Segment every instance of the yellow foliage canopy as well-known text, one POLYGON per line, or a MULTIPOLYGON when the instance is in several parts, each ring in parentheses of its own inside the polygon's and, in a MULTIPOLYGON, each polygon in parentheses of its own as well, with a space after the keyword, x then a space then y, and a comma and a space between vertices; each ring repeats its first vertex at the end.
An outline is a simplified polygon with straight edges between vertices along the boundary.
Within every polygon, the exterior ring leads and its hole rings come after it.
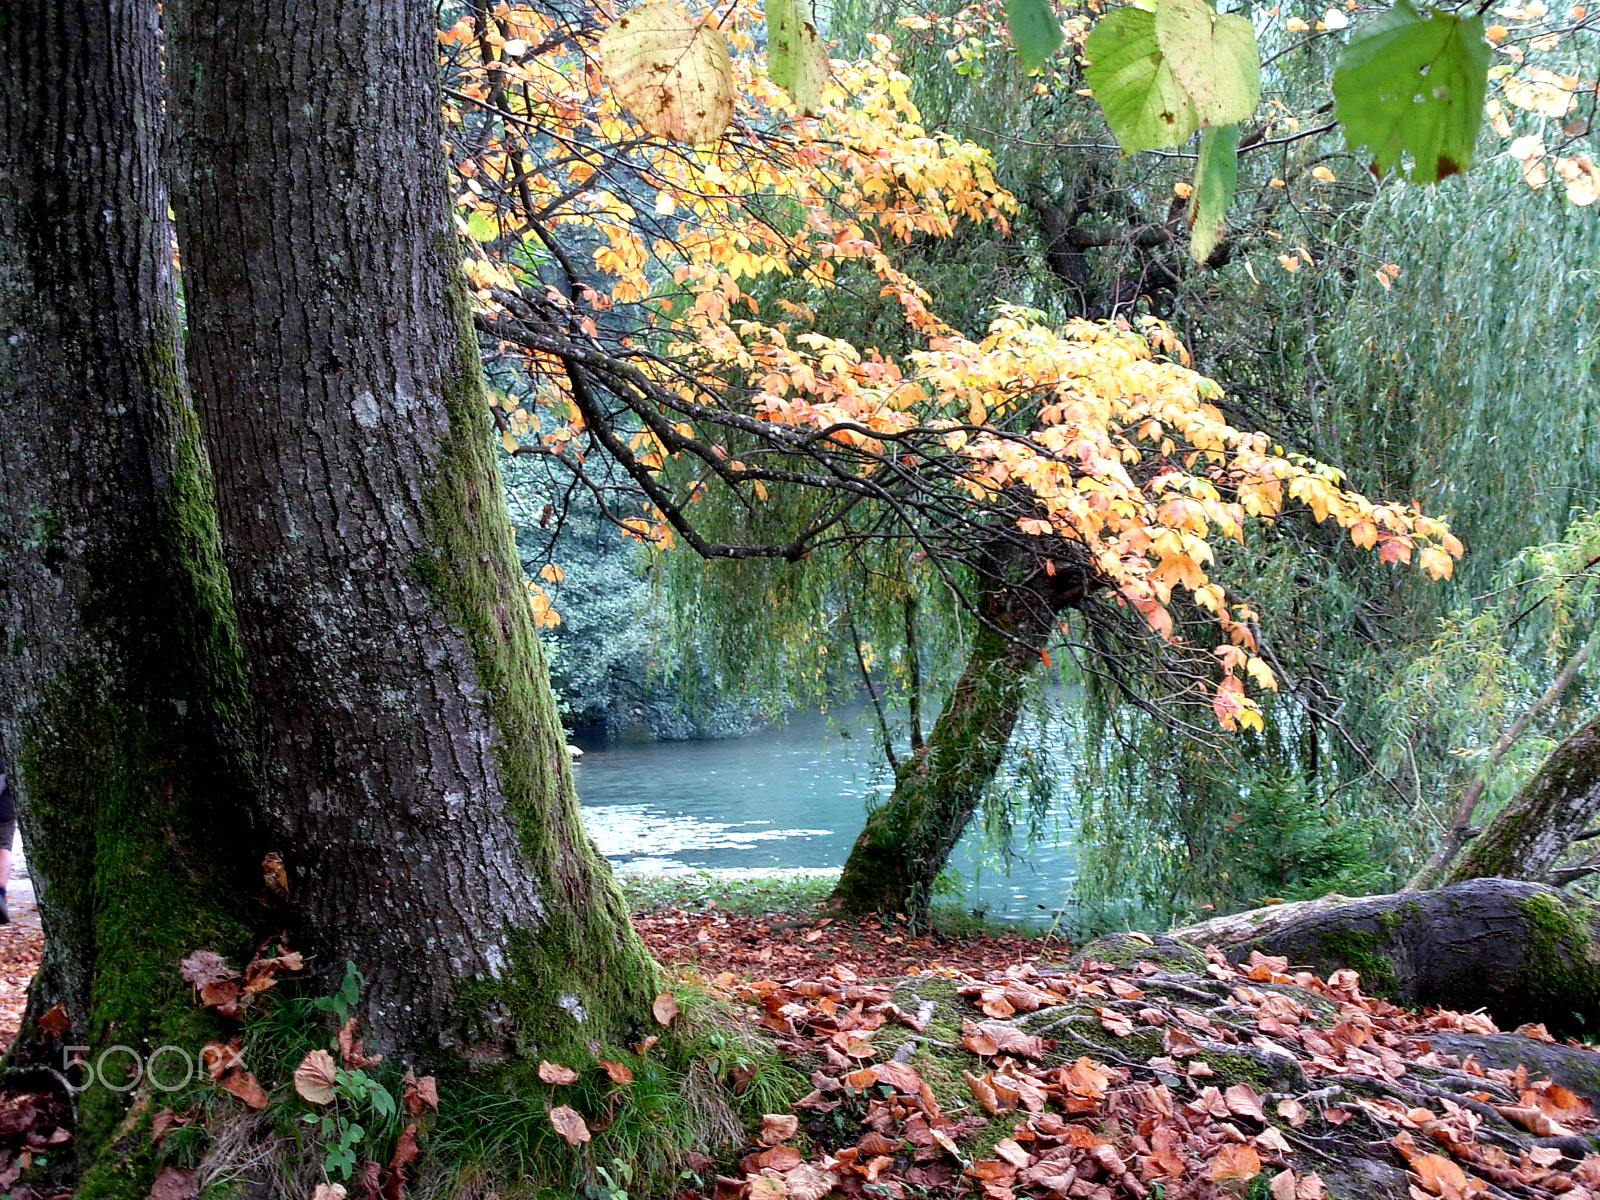
MULTIPOLYGON (((1189 368, 1185 350, 1159 322, 1051 325, 1022 309, 1003 309, 979 341, 948 326, 930 309, 928 293, 897 266, 889 248, 917 236, 947 236, 963 221, 985 224, 1002 238, 1017 204, 995 181, 986 150, 925 129, 884 38, 865 61, 835 63, 816 119, 799 116, 752 52, 760 10, 743 2, 723 22, 737 84, 732 127, 714 144, 693 149, 639 132, 603 84, 588 40, 530 8, 499 6, 487 30, 466 18, 440 36, 452 71, 453 122, 475 132, 453 146, 470 277, 488 329, 500 327, 540 381, 540 402, 576 420, 570 357, 512 336, 509 305, 538 301, 583 349, 611 352, 678 406, 659 404, 629 444, 645 468, 657 469, 699 433, 683 408, 716 396, 722 412, 774 426, 815 431, 861 479, 905 469, 901 447, 935 445, 958 460, 957 484, 977 511, 999 495, 1028 497, 1017 527, 1042 545, 1064 541, 1082 549, 1102 587, 1164 637, 1175 637, 1171 603, 1181 588, 1220 630, 1212 704, 1223 727, 1261 726, 1260 710, 1246 687, 1275 688, 1272 672, 1256 653, 1252 611, 1211 577, 1218 538, 1242 541, 1247 522, 1273 521, 1290 501, 1347 530, 1354 544, 1444 578, 1463 549, 1444 524, 1405 504, 1377 503, 1345 487, 1337 470, 1282 451, 1267 434, 1231 427, 1218 407, 1219 386, 1189 368), (826 335, 803 304, 758 282, 790 276, 821 292, 842 284, 872 278, 880 301, 921 349, 896 356, 826 335), (587 245, 591 270, 560 251, 563 245, 587 245)), ((507 444, 569 450, 574 427, 538 434, 537 420, 513 428, 497 410, 507 444)), ((670 542, 667 513, 628 519, 640 537, 670 542)))

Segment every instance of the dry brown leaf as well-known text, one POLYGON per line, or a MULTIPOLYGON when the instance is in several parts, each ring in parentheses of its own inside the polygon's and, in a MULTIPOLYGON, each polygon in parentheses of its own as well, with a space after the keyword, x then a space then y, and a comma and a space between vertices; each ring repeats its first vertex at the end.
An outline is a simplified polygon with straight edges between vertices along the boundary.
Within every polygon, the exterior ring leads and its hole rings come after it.
POLYGON ((409 1068, 404 1083, 403 1102, 406 1109, 411 1115, 420 1115, 425 1109, 438 1112, 439 1102, 436 1079, 430 1075, 417 1078, 409 1068))
POLYGON ((986 1075, 982 1077, 976 1076, 966 1071, 962 1071, 963 1077, 974 1096, 985 1110, 992 1115, 1002 1111, 1002 1102, 990 1080, 990 1076, 986 1075))
POLYGON ((399 1170, 419 1156, 420 1150, 416 1139, 418 1124, 414 1121, 408 1123, 397 1141, 396 1147, 388 1166, 391 1171, 399 1170))
POLYGON ((1269 1193, 1273 1200, 1297 1200, 1296 1191, 1296 1178, 1294 1172, 1290 1169, 1285 1169, 1273 1177, 1269 1183, 1269 1193))
POLYGON ((993 1056, 999 1052, 998 1042, 977 1023, 964 1019, 961 1040, 964 1047, 972 1053, 981 1057, 993 1056))
POLYGON ((993 1151, 997 1157, 1018 1169, 1025 1167, 1030 1163, 1031 1155, 1018 1142, 1011 1138, 1003 1138, 994 1146, 993 1151))
POLYGON ((162 1168, 156 1177, 148 1193, 147 1200, 195 1200, 200 1190, 196 1171, 168 1165, 162 1168))
POLYGON ((673 1020, 679 1015, 680 1011, 677 1001, 671 993, 663 993, 656 997, 652 1006, 652 1012, 656 1021, 663 1026, 670 1026, 673 1020))
POLYGON ((354 1035, 358 1026, 358 1018, 351 1016, 344 1024, 338 1032, 338 1043, 342 1059, 348 1067, 359 1069, 375 1066, 383 1061, 383 1055, 365 1055, 363 1041, 354 1035))
POLYGON ((767 1146, 777 1146, 795 1137, 798 1129, 798 1118, 790 1114, 764 1114, 761 1119, 759 1138, 761 1144, 767 1146))
POLYGON ((1301 1100, 1290 1098, 1279 1101, 1276 1108, 1278 1115, 1282 1118, 1293 1128, 1298 1128, 1306 1122, 1309 1115, 1301 1100))
POLYGON ((57 1002, 39 1017, 38 1024, 49 1035, 58 1040, 64 1037, 70 1028, 70 1022, 66 1010, 61 1002, 57 1002))
POLYGON ((811 1164, 803 1163, 784 1174, 788 1200, 821 1200, 832 1192, 839 1179, 833 1172, 811 1164))
POLYGON ((1223 1094, 1224 1101, 1229 1111, 1236 1116, 1247 1117, 1265 1125, 1266 1118, 1262 1108, 1260 1098, 1249 1085, 1240 1083, 1227 1088, 1223 1094))
POLYGON ((1113 1009, 1102 1007, 1096 1010, 1103 1028, 1117 1037, 1130 1037, 1135 1030, 1131 1019, 1113 1009))
POLYGON ((749 1181, 748 1200, 783 1200, 787 1195, 787 1187, 784 1179, 770 1176, 754 1176, 749 1181))
POLYGON ((180 961, 180 975, 186 981, 198 987, 241 979, 240 973, 229 966, 225 958, 217 952, 199 949, 180 961))
POLYGON ((258 1110, 264 1108, 268 1102, 268 1096, 252 1073, 236 1069, 227 1072, 217 1081, 219 1085, 243 1101, 250 1107, 258 1110))
POLYGON ((312 1196, 312 1200, 345 1200, 348 1191, 342 1184, 326 1183, 320 1183, 315 1186, 312 1196))
POLYGON ((1223 1146, 1212 1161, 1209 1177, 1213 1182, 1221 1182, 1228 1179, 1251 1180, 1261 1172, 1262 1164, 1258 1153, 1250 1146, 1231 1143, 1223 1146))
POLYGON ((324 1049, 309 1051, 293 1074, 295 1091, 305 1100, 318 1105, 331 1103, 335 1097, 336 1067, 331 1054, 324 1049))
POLYGON ((563 1065, 541 1060, 537 1072, 540 1079, 547 1084, 557 1086, 568 1085, 576 1082, 580 1077, 577 1071, 563 1065))
POLYGON ((1409 1166, 1428 1191, 1447 1200, 1462 1200, 1467 1183, 1467 1176, 1453 1160, 1438 1154, 1429 1153, 1418 1155, 1410 1160, 1409 1166))
POLYGON ((591 1137, 590 1131, 582 1116, 569 1106, 563 1105, 551 1109, 549 1115, 552 1128, 570 1145, 575 1146, 589 1141, 591 1137))
POLYGON ((631 1085, 634 1081, 634 1075, 631 1069, 625 1064, 603 1059, 599 1059, 598 1063, 615 1085, 625 1086, 631 1085))

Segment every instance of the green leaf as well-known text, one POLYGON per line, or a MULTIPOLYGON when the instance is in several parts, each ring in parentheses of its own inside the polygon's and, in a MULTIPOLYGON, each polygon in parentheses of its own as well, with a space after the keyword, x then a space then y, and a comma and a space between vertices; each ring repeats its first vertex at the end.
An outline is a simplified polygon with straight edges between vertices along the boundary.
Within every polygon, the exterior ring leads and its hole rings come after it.
POLYGON ((1049 0, 1005 0, 1005 12, 1012 42, 1016 49, 1019 62, 1024 71, 1030 71, 1046 62, 1062 44, 1063 36, 1049 0))
POLYGON ((467 215, 466 222, 468 235, 474 242, 485 243, 495 240, 498 236, 498 231, 495 224, 478 211, 474 210, 467 215))
POLYGON ((822 90, 830 74, 830 63, 822 42, 813 22, 808 17, 810 9, 809 0, 769 0, 766 8, 768 67, 769 79, 789 93, 797 108, 805 115, 814 115, 821 108, 822 90))
POLYGON ((1236 15, 1218 15, 1205 0, 1158 0, 1153 25, 1158 45, 1175 78, 1192 100, 1201 125, 1221 126, 1247 120, 1254 112, 1260 97, 1260 63, 1253 26, 1247 18, 1236 15))
POLYGON ((1185 141, 1199 124, 1193 103, 1173 73, 1157 42, 1154 13, 1127 5, 1097 20, 1084 44, 1085 76, 1125 154, 1147 149, 1174 147, 1185 141))
POLYGON ((1198 264, 1205 265, 1216 247, 1224 227, 1224 215, 1236 188, 1239 129, 1237 125, 1204 128, 1201 135, 1196 173, 1188 210, 1188 221, 1191 227, 1190 248, 1192 258, 1198 264))
POLYGON ((1334 75, 1335 115, 1351 148, 1366 147, 1373 155, 1372 168, 1379 176, 1397 167, 1404 152, 1414 161, 1408 177, 1417 182, 1434 182, 1464 171, 1470 164, 1482 119, 1490 55, 1481 16, 1462 17, 1432 9, 1417 10, 1408 0, 1399 0, 1396 6, 1357 32, 1340 56, 1334 75))

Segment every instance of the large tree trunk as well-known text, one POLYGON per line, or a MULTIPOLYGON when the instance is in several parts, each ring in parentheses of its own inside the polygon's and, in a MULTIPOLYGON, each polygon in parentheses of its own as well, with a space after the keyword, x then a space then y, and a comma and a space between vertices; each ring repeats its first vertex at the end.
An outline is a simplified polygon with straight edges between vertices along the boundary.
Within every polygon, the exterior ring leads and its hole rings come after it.
POLYGON ((1408 892, 1349 900, 1339 896, 1254 910, 1173 931, 1172 937, 1196 946, 1216 945, 1234 962, 1246 960, 1252 951, 1287 956, 1292 968, 1308 967, 1320 976, 1345 967, 1359 972, 1363 991, 1409 1007, 1433 1006, 1468 1011, 1484 1007, 1504 1029, 1526 1022, 1544 1022, 1553 1033, 1592 1036, 1600 1025, 1600 909, 1538 883, 1499 879, 1477 879, 1434 891, 1408 892))
POLYGON ((980 617, 963 672, 927 741, 897 768, 893 793, 871 813, 847 860, 833 894, 833 902, 847 913, 904 913, 918 926, 926 923, 935 882, 1001 764, 1025 697, 1027 682, 1050 628, 1029 605, 1008 601, 1005 593, 991 593, 980 603, 980 617))
POLYGON ((469 1048, 475 1058, 631 1041, 648 1016, 658 977, 580 820, 564 740, 535 634, 502 494, 476 344, 465 305, 443 171, 436 47, 427 6, 404 0, 187 0, 177 12, 172 75, 181 136, 176 203, 189 306, 194 387, 217 472, 219 512, 254 697, 263 716, 264 823, 288 866, 301 939, 324 965, 351 960, 368 976, 367 1019, 375 1042, 405 1051, 469 1048))
POLYGON ((1491 876, 1532 880, 1544 879, 1577 834, 1583 832, 1600 811, 1600 716, 1595 716, 1556 747, 1536 773, 1522 785, 1484 830, 1440 876, 1442 885, 1491 876))
MULTIPOLYGON (((166 191, 159 162, 163 105, 155 4, 22 0, 0 19, 0 498, 0 727, 46 933, 45 955, 12 1063, 62 1067, 62 1041, 88 1046, 91 1063, 110 1045, 199 1047, 214 1031, 175 969, 179 957, 201 945, 229 953, 248 950, 248 896, 260 888, 260 849, 252 844, 253 764, 247 749, 244 692, 206 465, 182 373, 166 191), (71 1024, 69 1037, 49 1038, 35 1019, 59 1002, 71 1024)), ((127 1097, 97 1086, 79 1098, 79 1146, 87 1158, 121 1116, 127 1097)), ((101 1064, 113 1084, 133 1064, 117 1052, 101 1064)))

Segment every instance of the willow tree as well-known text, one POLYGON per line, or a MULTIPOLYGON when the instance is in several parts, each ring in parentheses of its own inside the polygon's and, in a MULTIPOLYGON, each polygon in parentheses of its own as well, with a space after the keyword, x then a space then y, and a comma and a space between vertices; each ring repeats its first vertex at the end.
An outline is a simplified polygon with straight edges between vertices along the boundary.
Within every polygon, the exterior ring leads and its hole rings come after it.
MULTIPOLYGON (((255 784, 250 717, 211 496, 212 480, 185 382, 163 168, 161 52, 155 5, 49 2, 12 6, 0 27, 0 325, 0 684, 0 730, 44 924, 46 946, 13 1065, 60 1069, 60 1033, 68 1043, 197 1046, 215 1033, 176 971, 176 961, 200 945, 242 950, 261 915, 254 903, 262 851, 252 819, 255 784), (49 1036, 36 1019, 57 1005, 66 1023, 49 1036)), ((121 1118, 121 1097, 108 1087, 89 1090, 79 1105, 79 1149, 90 1160, 121 1118)), ((114 1054, 105 1062, 113 1086, 132 1064, 114 1054)))

